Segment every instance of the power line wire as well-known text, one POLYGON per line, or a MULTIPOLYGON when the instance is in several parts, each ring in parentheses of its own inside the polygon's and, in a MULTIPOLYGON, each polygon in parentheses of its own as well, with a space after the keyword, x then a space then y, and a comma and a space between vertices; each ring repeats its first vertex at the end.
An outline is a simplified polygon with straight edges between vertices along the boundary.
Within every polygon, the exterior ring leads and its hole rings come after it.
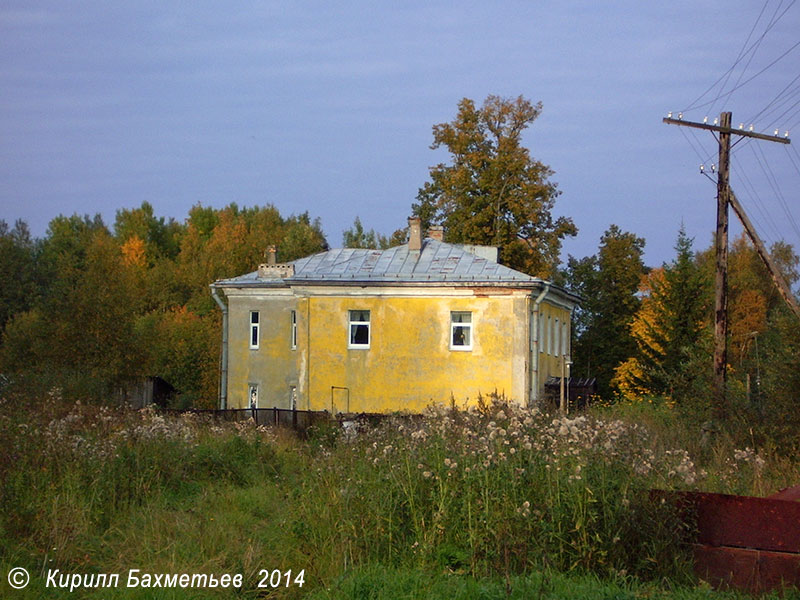
POLYGON ((732 89, 730 93, 739 89, 740 89, 758 77, 768 70, 778 62, 784 58, 796 48, 800 45, 800 40, 791 47, 768 65, 752 76, 732 89))
POLYGON ((747 174, 747 170, 743 168, 737 158, 733 159, 737 166, 736 173, 741 179, 743 187, 752 201, 752 203, 758 211, 767 227, 761 226, 762 231, 769 228, 773 236, 771 241, 782 239, 775 222, 767 210, 765 205, 760 195, 747 174))
MULTIPOLYGON (((736 85, 729 92, 722 91, 732 73, 739 64, 747 55, 756 50, 767 34, 797 1, 793 0, 784 10, 781 14, 775 17, 782 3, 778 5, 772 19, 763 32, 757 41, 747 48, 744 52, 740 51, 732 66, 706 90, 687 107, 682 111, 685 112, 697 108, 701 108, 712 105, 724 96, 730 97, 731 94, 745 85, 768 69, 789 52, 794 49, 794 46, 780 57, 768 65, 758 73, 744 82, 736 85), (717 96, 713 99, 702 104, 697 104, 723 80, 725 81, 717 96)), ((767 0, 764 5, 743 47, 746 46, 755 28, 768 4, 769 0, 767 0)))
POLYGON ((785 146, 786 152, 791 164, 792 164, 799 175, 800 175, 800 152, 799 154, 796 148, 792 147, 791 150, 793 150, 795 155, 797 155, 797 160, 790 150, 790 146, 785 146))
POLYGON ((787 117, 795 108, 800 107, 800 97, 796 102, 777 117, 775 119, 770 126, 777 124, 779 120, 786 118, 792 118, 797 112, 796 110, 792 117, 787 117))
MULTIPOLYGON (((739 52, 732 66, 699 96, 686 108, 682 110, 685 112, 697 107, 702 107, 695 104, 698 102, 717 86, 720 82, 725 81, 722 86, 723 90, 727 83, 727 79, 739 63, 744 58, 744 49, 753 33, 757 24, 760 20, 770 0, 766 0, 745 42, 739 52)), ((712 103, 719 99, 720 96, 716 96, 718 97, 711 101, 712 103)))
POLYGON ((797 235, 798 241, 800 241, 800 230, 794 217, 789 209, 788 204, 783 194, 780 189, 778 182, 762 148, 758 145, 752 145, 751 147, 758 163, 765 175, 769 184, 776 196, 789 224, 797 235))
MULTIPOLYGON (((741 70, 734 86, 727 94, 723 103, 723 105, 727 103, 746 72, 772 25, 776 22, 775 16, 783 3, 783 0, 781 0, 776 9, 768 26, 753 46, 753 50, 750 53, 747 62, 741 70)), ((747 39, 749 41, 750 36, 756 27, 763 11, 766 7, 766 2, 764 8, 762 10, 747 39)))
POLYGON ((711 157, 709 156, 704 158, 703 154, 704 154, 702 145, 697 138, 693 131, 692 135, 695 141, 689 138, 683 127, 679 127, 679 129, 684 138, 698 157, 700 160, 701 165, 705 165, 711 157))
MULTIPOLYGON (((794 83, 800 80, 800 74, 798 74, 792 81, 777 94, 775 98, 771 101, 758 113, 755 116, 748 120, 751 124, 759 119, 762 115, 765 116, 769 115, 774 110, 777 110, 777 107, 773 110, 769 110, 772 106, 780 101, 781 105, 789 100, 789 90, 794 83), (786 94, 787 98, 781 100, 781 97, 786 94)), ((800 90, 800 86, 798 86, 798 90, 800 90)))

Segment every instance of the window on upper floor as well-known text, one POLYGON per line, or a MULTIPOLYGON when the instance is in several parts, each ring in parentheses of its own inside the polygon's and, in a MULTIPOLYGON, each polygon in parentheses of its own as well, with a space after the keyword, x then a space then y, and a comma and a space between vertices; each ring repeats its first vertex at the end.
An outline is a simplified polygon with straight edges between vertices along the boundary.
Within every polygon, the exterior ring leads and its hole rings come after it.
POLYGON ((366 310, 349 310, 349 333, 348 348, 355 349, 365 349, 370 347, 370 311, 366 310))
POLYGON ((547 354, 552 355, 554 354, 553 339, 552 319, 549 314, 547 317, 547 324, 545 336, 546 340, 547 354))
POLYGON ((472 313, 467 311, 455 311, 451 313, 450 350, 472 350, 472 313))
POLYGON ((297 318, 296 311, 292 310, 291 313, 291 332, 290 343, 291 349, 297 349, 297 318))
POLYGON ((546 352, 546 347, 544 343, 545 333, 544 327, 545 325, 545 320, 544 315, 540 313, 538 317, 538 322, 537 326, 536 335, 538 336, 536 340, 538 344, 539 352, 542 354, 546 352))
POLYGON ((250 311, 250 328, 249 349, 259 349, 260 331, 260 325, 259 320, 260 318, 259 311, 250 311))
POLYGON ((559 319, 555 318, 554 321, 554 330, 553 334, 554 346, 554 355, 561 356, 561 328, 559 323, 559 319))

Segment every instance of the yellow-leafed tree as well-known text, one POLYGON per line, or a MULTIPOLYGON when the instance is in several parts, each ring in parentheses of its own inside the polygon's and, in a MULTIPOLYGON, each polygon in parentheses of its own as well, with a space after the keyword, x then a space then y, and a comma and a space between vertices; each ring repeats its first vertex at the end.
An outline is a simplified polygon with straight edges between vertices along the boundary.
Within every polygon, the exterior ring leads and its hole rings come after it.
POLYGON ((623 395, 635 398, 651 395, 663 395, 679 401, 689 396, 706 375, 706 361, 710 367, 710 355, 703 349, 708 339, 708 328, 710 321, 710 288, 708 279, 696 261, 692 251, 692 242, 681 227, 676 247, 678 257, 671 263, 644 276, 641 287, 642 304, 630 324, 631 334, 636 343, 637 352, 615 370, 614 383, 623 395))

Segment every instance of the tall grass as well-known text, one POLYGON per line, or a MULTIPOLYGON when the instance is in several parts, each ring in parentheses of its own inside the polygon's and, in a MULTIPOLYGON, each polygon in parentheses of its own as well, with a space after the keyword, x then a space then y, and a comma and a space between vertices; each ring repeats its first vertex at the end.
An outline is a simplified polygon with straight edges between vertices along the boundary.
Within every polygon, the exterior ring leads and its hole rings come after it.
POLYGON ((318 541, 336 549, 343 565, 380 563, 449 570, 478 576, 515 574, 533 567, 588 571, 604 575, 632 572, 641 577, 686 576, 686 557, 681 544, 686 529, 667 504, 653 503, 648 492, 652 487, 688 487, 698 476, 688 454, 680 450, 650 451, 647 432, 635 425, 584 417, 555 417, 494 400, 474 410, 434 409, 421 419, 397 417, 341 441, 316 464, 316 471, 298 508, 300 519, 307 523, 323 512, 323 522, 336 525, 317 534, 328 538, 318 541))
POLYGON ((776 422, 772 428, 768 423, 760 422, 757 430, 740 415, 724 429, 708 430, 705 421, 661 398, 651 398, 645 401, 619 402, 593 411, 601 418, 640 424, 649 431, 653 447, 684 448, 699 466, 696 486, 705 491, 756 496, 767 496, 787 487, 800 485, 800 471, 795 450, 776 441, 784 435, 776 422), (769 435, 770 431, 776 432, 775 438, 769 435))
POLYGON ((48 405, 34 410, 5 406, 0 422, 0 441, 7 450, 0 462, 0 555, 4 558, 14 557, 18 564, 41 576, 49 567, 76 571, 103 568, 108 572, 124 572, 129 568, 150 568, 160 573, 166 566, 180 572, 201 570, 220 572, 242 566, 241 525, 235 518, 250 517, 249 532, 253 521, 264 517, 251 511, 276 495, 277 481, 294 468, 293 457, 280 455, 292 442, 283 443, 277 436, 248 422, 223 426, 187 415, 180 418, 166 418, 152 411, 113 410, 103 407, 76 405, 50 419, 48 405), (245 514, 237 503, 239 494, 258 488, 259 492, 245 514))

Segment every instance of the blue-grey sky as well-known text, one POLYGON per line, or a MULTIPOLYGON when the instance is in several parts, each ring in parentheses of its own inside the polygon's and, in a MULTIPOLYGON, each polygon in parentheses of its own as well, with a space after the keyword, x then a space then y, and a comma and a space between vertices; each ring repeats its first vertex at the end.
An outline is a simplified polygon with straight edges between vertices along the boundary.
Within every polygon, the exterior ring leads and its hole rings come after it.
MULTIPOLYGON (((580 232, 564 244, 564 256, 594 254, 601 234, 613 223, 646 239, 646 261, 653 266, 670 259, 681 222, 700 248, 709 245, 715 217, 715 185, 699 173, 699 162, 716 163, 716 143, 711 133, 662 124, 668 110, 696 122, 729 109, 735 122, 766 133, 800 126, 800 8, 793 0, 716 0, 705 2, 580 1, 228 2, 5 0, 0 5, 0 220, 25 219, 36 236, 44 235, 49 221, 59 214, 100 214, 112 226, 116 210, 151 202, 158 215, 183 220, 196 202, 208 206, 274 204, 286 215, 305 211, 320 218, 329 243, 337 247, 358 214, 365 226, 386 234, 403 225, 430 166, 448 158, 444 152, 430 150, 432 125, 454 119, 460 98, 469 97, 480 103, 491 94, 543 102, 543 113, 523 139, 534 157, 550 166, 561 193, 554 212, 572 217, 580 232)), ((800 155, 795 147, 762 141, 738 144, 733 157, 733 185, 768 243, 782 238, 800 248, 800 155)))

